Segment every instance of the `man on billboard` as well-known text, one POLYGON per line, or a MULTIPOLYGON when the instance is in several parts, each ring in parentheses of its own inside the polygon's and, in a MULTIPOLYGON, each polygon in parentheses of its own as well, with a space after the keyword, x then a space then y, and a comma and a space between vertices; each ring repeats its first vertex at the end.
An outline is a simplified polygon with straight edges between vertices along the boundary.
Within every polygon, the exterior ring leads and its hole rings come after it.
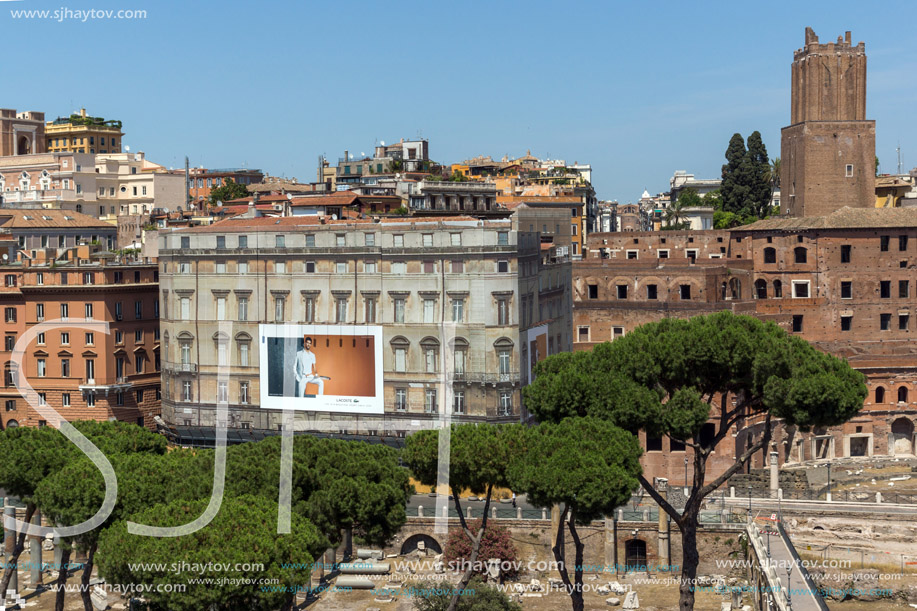
POLYGON ((311 337, 304 336, 303 349, 297 352, 295 360, 295 376, 298 386, 298 392, 300 397, 307 397, 306 386, 310 383, 315 384, 318 388, 318 395, 323 395, 324 389, 324 378, 318 375, 315 353, 312 351, 313 341, 311 337))

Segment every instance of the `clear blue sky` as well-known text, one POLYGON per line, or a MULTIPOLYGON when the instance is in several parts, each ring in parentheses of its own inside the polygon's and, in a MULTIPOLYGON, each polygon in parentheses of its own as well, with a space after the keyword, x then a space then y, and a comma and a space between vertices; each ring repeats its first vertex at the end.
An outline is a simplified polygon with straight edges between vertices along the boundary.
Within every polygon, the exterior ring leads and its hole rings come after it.
POLYGON ((186 154, 194 165, 213 167, 251 166, 304 181, 314 180, 318 155, 335 160, 345 151, 371 153, 375 141, 422 136, 430 140, 431 155, 440 162, 454 162, 479 154, 519 156, 529 149, 536 155, 592 163, 598 197, 633 202, 646 187, 653 193, 666 190, 673 171, 681 168, 702 177, 718 177, 730 135, 760 130, 771 157, 779 156, 779 129, 789 122, 790 65, 793 51, 803 45, 805 26, 812 26, 824 42, 851 29, 854 41, 865 41, 869 61, 867 117, 877 120, 877 151, 883 171, 894 172, 899 141, 905 170, 917 166, 917 59, 913 5, 902 1, 871 8, 864 2, 781 3, 709 2, 482 2, 328 2, 121 0, 0 1, 4 75, 0 107, 43 110, 52 118, 85 106, 91 114, 124 121, 127 145, 168 166, 180 167, 186 154), (85 23, 11 19, 8 9, 59 9, 63 4, 72 9, 146 9, 147 20, 96 20, 85 23))

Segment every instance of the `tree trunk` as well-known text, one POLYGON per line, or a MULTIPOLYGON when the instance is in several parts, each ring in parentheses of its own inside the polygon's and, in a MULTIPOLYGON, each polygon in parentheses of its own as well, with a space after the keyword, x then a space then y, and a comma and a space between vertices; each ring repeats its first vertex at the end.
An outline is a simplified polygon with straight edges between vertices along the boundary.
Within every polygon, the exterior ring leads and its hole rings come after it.
POLYGON ((680 584, 680 596, 679 611, 693 611, 695 602, 695 592, 697 572, 699 561, 699 556, 697 548, 698 506, 689 503, 679 524, 682 534, 682 570, 680 584))
POLYGON ((68 578, 69 569, 66 567, 69 563, 71 554, 71 549, 62 541, 62 550, 59 571, 54 587, 56 592, 55 607, 55 611, 64 611, 65 606, 65 585, 68 578))
POLYGON ((97 547, 97 542, 93 541, 87 553, 87 558, 83 568, 83 572, 81 578, 81 586, 80 593, 83 603, 84 611, 94 611, 91 599, 90 583, 91 575, 93 568, 94 557, 97 547))
MULTIPOLYGON (((18 562, 20 556, 25 549, 26 533, 24 531, 18 534, 12 555, 9 559, 7 567, 0 582, 0 591, 4 596, 8 589, 14 570, 17 570, 18 562)), ((24 522, 31 523, 32 518, 37 508, 35 504, 29 503, 27 506, 24 522)))
POLYGON ((573 584, 571 583, 565 562, 565 549, 564 528, 570 508, 565 504, 559 521, 554 545, 552 551, 556 561, 559 573, 567 591, 570 594, 574 611, 582 611, 583 607, 582 592, 579 593, 579 607, 577 607, 577 602, 575 588, 573 584))
POLYGON ((476 536, 472 534, 465 521, 462 511, 459 499, 459 490, 453 490, 453 495, 461 524, 466 536, 470 539, 472 546, 471 554, 468 560, 466 568, 460 581, 452 595, 447 611, 456 611, 462 593, 470 581, 474 573, 474 568, 478 558, 482 539, 486 528, 493 485, 488 485, 484 510, 481 526, 476 536))
POLYGON ((584 545, 578 535, 575 525, 575 510, 571 512, 568 525, 575 547, 574 587, 571 593, 571 598, 573 611, 584 611, 583 585, 583 559, 584 545))

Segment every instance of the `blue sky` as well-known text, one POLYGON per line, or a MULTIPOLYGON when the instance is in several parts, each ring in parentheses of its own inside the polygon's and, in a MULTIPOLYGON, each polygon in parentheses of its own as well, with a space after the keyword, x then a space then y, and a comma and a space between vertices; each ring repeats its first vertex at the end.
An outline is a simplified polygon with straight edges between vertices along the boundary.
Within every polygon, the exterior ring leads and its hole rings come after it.
POLYGON ((808 25, 826 42, 851 29, 854 41, 865 41, 869 60, 867 117, 877 121, 877 151, 883 171, 894 172, 899 142, 905 171, 917 165, 917 128, 912 110, 917 106, 917 46, 914 42, 912 4, 884 3, 877 9, 860 2, 763 3, 725 2, 468 2, 464 3, 330 2, 119 0, 0 1, 5 79, 0 107, 44 111, 53 118, 84 106, 92 114, 124 121, 127 145, 164 165, 179 167, 187 154, 194 166, 253 167, 305 181, 314 180, 318 155, 335 160, 345 151, 371 153, 375 141, 424 136, 436 161, 455 162, 479 154, 519 156, 526 153, 591 163, 599 198, 635 201, 643 190, 666 191, 671 173, 680 168, 702 177, 718 177, 730 135, 760 130, 771 157, 779 156, 779 129, 789 122, 790 64, 808 25), (53 21, 12 19, 7 9, 72 9, 146 9, 146 20, 53 21))

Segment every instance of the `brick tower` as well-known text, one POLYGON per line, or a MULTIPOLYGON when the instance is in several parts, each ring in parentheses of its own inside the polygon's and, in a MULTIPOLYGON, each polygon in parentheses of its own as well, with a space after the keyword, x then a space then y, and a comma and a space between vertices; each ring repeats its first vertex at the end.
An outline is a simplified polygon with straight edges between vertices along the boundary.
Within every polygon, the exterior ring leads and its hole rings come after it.
POLYGON ((852 47, 850 31, 835 42, 822 44, 811 28, 806 28, 804 48, 795 51, 792 67, 791 106, 791 125, 782 129, 781 154, 781 212, 796 217, 826 215, 844 206, 857 207, 873 207, 875 200, 875 121, 865 119, 866 85, 866 58, 864 42, 852 47))

